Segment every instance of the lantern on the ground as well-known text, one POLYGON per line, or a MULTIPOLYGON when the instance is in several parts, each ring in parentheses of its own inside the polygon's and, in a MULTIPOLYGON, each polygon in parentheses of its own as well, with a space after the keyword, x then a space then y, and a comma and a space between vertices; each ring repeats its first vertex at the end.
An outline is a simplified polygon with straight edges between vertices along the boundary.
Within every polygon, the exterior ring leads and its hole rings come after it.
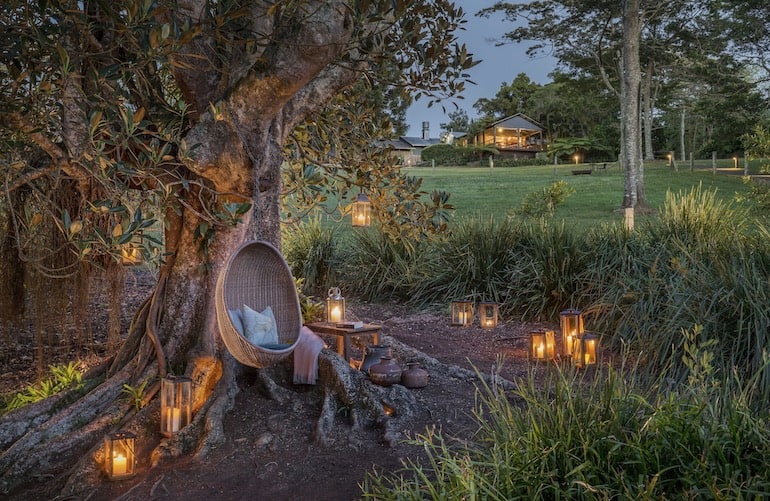
POLYGON ((166 376, 161 381, 161 434, 169 438, 191 422, 192 394, 192 383, 190 378, 179 376, 166 376))
POLYGON ((342 296, 339 287, 333 287, 328 290, 328 296, 326 300, 326 306, 327 322, 332 323, 336 323, 343 322, 345 318, 345 300, 342 296))
POLYGON ((129 432, 116 432, 105 435, 104 449, 105 453, 104 460, 104 467, 108 477, 112 480, 118 480, 132 477, 135 473, 135 435, 129 432))
POLYGON ((560 323, 562 335, 562 344, 565 356, 571 356, 573 352, 574 338, 583 332, 583 322, 582 311, 575 309, 568 309, 560 312, 560 323))
POLYGON ((582 332, 574 341, 574 348, 572 360, 574 366, 580 368, 590 365, 595 365, 597 362, 597 353, 598 337, 592 333, 588 332, 582 332))
POLYGON ((469 326, 472 324, 473 316, 473 302, 462 300, 456 300, 451 302, 451 320, 450 325, 455 326, 469 326))
POLYGON ((371 224, 371 203, 366 195, 362 192, 357 195, 355 202, 352 205, 352 226, 357 227, 369 227, 371 224))
POLYGON ((493 302, 481 302, 479 305, 479 323, 482 328, 493 328, 497 326, 498 322, 498 304, 493 302))
POLYGON ((555 332, 552 330, 539 330, 530 332, 530 347, 529 354, 531 359, 536 360, 551 360, 555 358, 555 332))

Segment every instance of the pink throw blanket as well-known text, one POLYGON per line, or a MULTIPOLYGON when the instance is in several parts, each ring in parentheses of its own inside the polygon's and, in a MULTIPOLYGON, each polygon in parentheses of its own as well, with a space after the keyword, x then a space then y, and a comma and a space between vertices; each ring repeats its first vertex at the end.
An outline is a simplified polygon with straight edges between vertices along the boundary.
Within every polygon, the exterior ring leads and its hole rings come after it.
POLYGON ((307 327, 303 326, 300 331, 298 342, 294 350, 294 371, 293 382, 296 384, 316 384, 318 377, 318 355, 321 349, 325 347, 325 342, 315 333, 307 327))

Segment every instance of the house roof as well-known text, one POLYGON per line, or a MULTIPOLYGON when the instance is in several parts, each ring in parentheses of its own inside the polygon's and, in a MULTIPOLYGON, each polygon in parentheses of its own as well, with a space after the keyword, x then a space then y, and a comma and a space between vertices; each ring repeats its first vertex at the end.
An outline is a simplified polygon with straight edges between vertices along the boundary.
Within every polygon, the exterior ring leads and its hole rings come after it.
POLYGON ((521 113, 518 113, 491 123, 487 128, 498 127, 510 129, 522 129, 527 130, 542 131, 543 127, 537 122, 521 113))

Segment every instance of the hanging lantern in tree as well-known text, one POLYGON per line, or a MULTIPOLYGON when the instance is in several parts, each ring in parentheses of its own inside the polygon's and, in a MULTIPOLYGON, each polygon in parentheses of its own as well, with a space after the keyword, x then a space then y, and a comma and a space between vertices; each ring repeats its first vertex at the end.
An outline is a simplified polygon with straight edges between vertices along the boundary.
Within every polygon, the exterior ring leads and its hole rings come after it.
POLYGON ((451 320, 450 325, 455 326, 469 326, 472 324, 473 316, 473 302, 464 300, 456 300, 451 302, 451 320))
POLYGON ((129 432, 118 432, 105 435, 104 448, 105 453, 104 460, 104 467, 108 477, 112 480, 118 480, 133 477, 135 473, 135 435, 129 432))
POLYGON ((161 381, 161 433, 168 438, 189 424, 191 420, 192 394, 192 386, 191 379, 187 377, 177 376, 166 376, 161 381))
POLYGON ((328 290, 328 295, 326 302, 327 322, 332 323, 339 323, 344 321, 345 317, 345 299, 341 294, 340 287, 333 287, 328 290))
POLYGON ((574 342, 575 337, 583 332, 583 322, 582 311, 575 309, 568 309, 560 312, 560 323, 562 335, 562 344, 564 352, 564 356, 568 357, 572 355, 574 342))
POLYGON ((574 366, 580 368, 590 365, 595 365, 597 362, 597 353, 598 337, 592 333, 588 332, 583 332, 575 339, 572 360, 574 366))
POLYGON ((530 332, 530 347, 529 354, 531 359, 536 360, 551 360, 555 358, 555 332, 552 330, 539 330, 530 332))
POLYGON ((481 302, 479 305, 479 323, 482 328, 495 328, 498 324, 498 314, 499 308, 497 303, 491 302, 481 302))
POLYGON ((371 212, 371 203, 366 195, 362 192, 357 196, 355 201, 352 206, 352 226, 357 227, 367 227, 371 226, 371 221, 372 217, 371 212))

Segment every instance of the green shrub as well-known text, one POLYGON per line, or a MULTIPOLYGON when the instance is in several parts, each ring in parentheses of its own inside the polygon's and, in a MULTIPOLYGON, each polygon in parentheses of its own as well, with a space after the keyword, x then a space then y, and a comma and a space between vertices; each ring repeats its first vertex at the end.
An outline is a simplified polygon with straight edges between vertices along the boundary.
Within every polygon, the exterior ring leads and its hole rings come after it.
POLYGON ((416 239, 412 241, 391 238, 385 233, 375 228, 368 231, 355 232, 349 257, 345 263, 344 282, 349 290, 368 300, 385 300, 396 299, 406 301, 411 299, 413 289, 425 279, 425 263, 430 260, 428 253, 431 247, 428 239, 416 239))
POLYGON ((5 411, 11 411, 42 400, 59 393, 67 389, 78 389, 82 387, 82 375, 78 369, 76 362, 71 362, 66 365, 52 366, 48 366, 51 376, 42 380, 37 384, 29 385, 23 392, 19 392, 12 396, 7 402, 5 406, 5 411))
POLYGON ((552 183, 547 186, 529 193, 525 197, 519 207, 515 210, 515 214, 522 217, 537 218, 549 217, 553 215, 557 206, 563 203, 576 190, 564 181, 560 180, 552 183))

